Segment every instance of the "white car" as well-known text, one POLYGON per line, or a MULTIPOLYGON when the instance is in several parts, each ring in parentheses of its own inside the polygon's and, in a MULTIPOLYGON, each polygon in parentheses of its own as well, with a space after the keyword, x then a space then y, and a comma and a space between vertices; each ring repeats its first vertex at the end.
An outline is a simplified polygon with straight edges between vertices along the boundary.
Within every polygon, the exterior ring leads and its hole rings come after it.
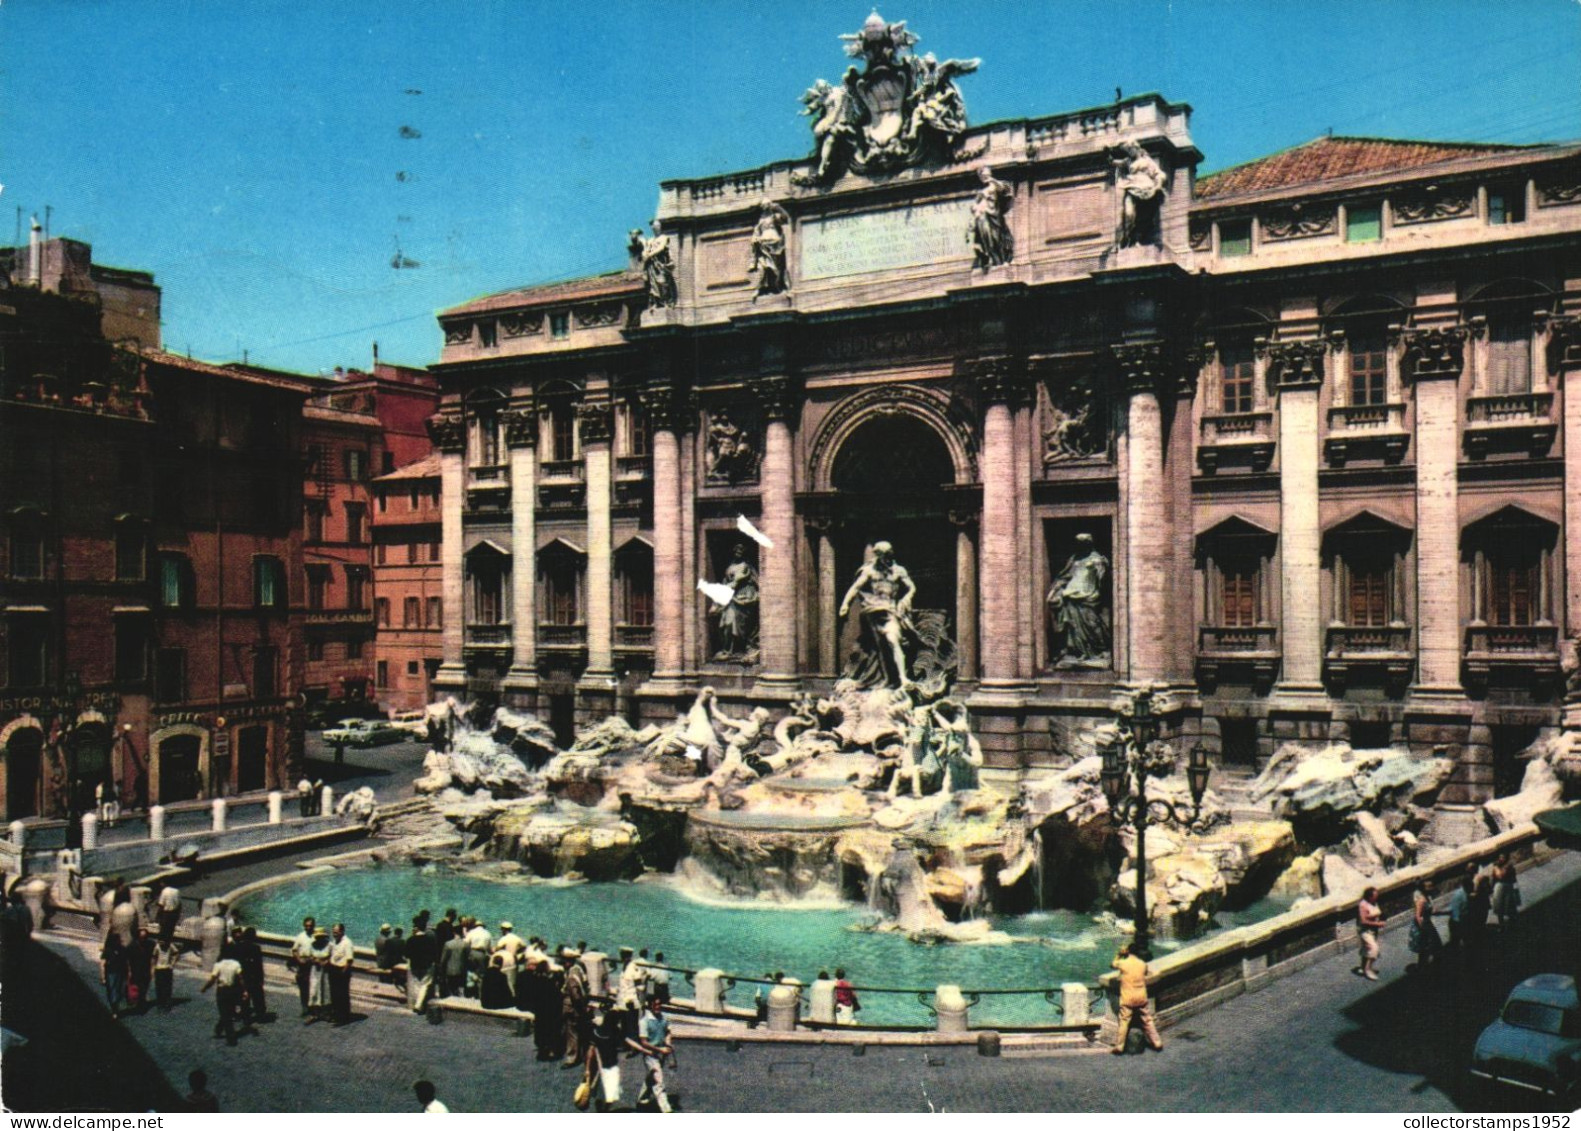
POLYGON ((404 731, 419 739, 426 739, 428 735, 428 714, 424 709, 415 711, 399 712, 392 715, 390 721, 391 726, 404 731))

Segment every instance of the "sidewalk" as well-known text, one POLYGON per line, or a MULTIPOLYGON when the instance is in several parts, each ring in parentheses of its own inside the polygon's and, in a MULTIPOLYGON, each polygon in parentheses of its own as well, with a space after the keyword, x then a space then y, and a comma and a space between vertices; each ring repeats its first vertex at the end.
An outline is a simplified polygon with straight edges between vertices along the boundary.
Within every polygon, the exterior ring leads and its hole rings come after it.
MULTIPOLYGON (((1581 918, 1581 854, 1567 853, 1521 877, 1527 908, 1513 930, 1462 971, 1407 975, 1404 930, 1386 931, 1379 984, 1351 975, 1355 957, 1347 951, 1166 1031, 1166 1052, 1120 1059, 1104 1055, 979 1057, 973 1048, 793 1047, 682 1041, 672 1088, 687 1111, 1407 1111, 1422 1113, 1488 1109, 1465 1071, 1472 1043, 1514 983, 1540 969, 1575 973, 1581 918)), ((345 1029, 301 1025, 289 986, 270 987, 279 1019, 231 1049, 210 1037, 215 1012, 211 997, 198 997, 195 965, 178 976, 178 1007, 168 1015, 150 1014, 121 1022, 140 1048, 134 1054, 101 1033, 111 1023, 100 1005, 74 1010, 68 1033, 38 1036, 25 1064, 59 1064, 58 1074, 84 1079, 71 1107, 127 1108, 105 1093, 116 1077, 84 1074, 82 1047, 110 1047, 121 1058, 145 1057, 178 1084, 193 1067, 205 1067, 226 1111, 413 1111, 410 1083, 426 1076, 454 1111, 568 1111, 577 1073, 533 1061, 531 1044, 503 1027, 449 1023, 435 1027, 399 1008, 357 1008, 364 1016, 345 1029)), ((86 953, 68 942, 48 941, 47 951, 80 977, 75 999, 97 989, 97 971, 86 953)), ((640 1085, 639 1061, 625 1063, 628 1103, 640 1085)), ((1531 1099, 1505 1097, 1498 1106, 1530 1106, 1531 1099)), ((8 1095, 16 1057, 4 1061, 8 1095)))

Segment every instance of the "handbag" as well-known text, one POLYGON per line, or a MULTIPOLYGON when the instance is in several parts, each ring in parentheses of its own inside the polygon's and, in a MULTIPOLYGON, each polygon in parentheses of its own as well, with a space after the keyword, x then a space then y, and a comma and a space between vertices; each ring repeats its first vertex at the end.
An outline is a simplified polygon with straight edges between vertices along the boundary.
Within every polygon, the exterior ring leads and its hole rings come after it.
POLYGON ((579 1111, 587 1111, 591 1104, 592 1086, 589 1080, 583 1079, 576 1088, 573 1095, 573 1104, 579 1111))

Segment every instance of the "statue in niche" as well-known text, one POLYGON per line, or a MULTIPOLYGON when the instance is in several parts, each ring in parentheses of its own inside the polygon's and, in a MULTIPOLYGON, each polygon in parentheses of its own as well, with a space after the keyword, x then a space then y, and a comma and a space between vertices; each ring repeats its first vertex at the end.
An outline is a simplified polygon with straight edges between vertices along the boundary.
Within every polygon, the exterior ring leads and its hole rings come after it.
POLYGON ((746 432, 733 422, 727 408, 721 408, 711 414, 708 430, 706 456, 706 477, 710 483, 736 483, 751 478, 757 469, 757 451, 746 432))
POLYGON ((1111 612, 1105 599, 1105 587, 1111 563, 1096 547, 1092 534, 1082 533, 1076 536, 1075 550, 1053 582, 1046 600, 1057 642, 1051 650, 1057 666, 1109 668, 1112 645, 1111 612))
POLYGON ((903 640, 910 621, 910 610, 916 587, 909 574, 894 558, 892 545, 885 540, 873 544, 873 559, 861 567, 838 609, 841 618, 848 616, 853 602, 860 597, 865 650, 871 660, 877 661, 877 678, 859 679, 863 684, 903 688, 908 682, 903 640))
POLYGON ((1007 183, 995 178, 991 168, 985 167, 978 171, 982 186, 971 205, 971 223, 966 236, 974 251, 974 267, 985 269, 1009 263, 1013 257, 1014 245, 1013 236, 1009 228, 1007 215, 1012 203, 1013 191, 1007 183))
POLYGON ((1120 248, 1161 243, 1160 216, 1166 193, 1167 178, 1158 162, 1143 150, 1136 141, 1128 139, 1110 151, 1110 160, 1115 172, 1116 186, 1121 196, 1121 213, 1115 243, 1120 248))
POLYGON ((748 274, 757 274, 757 295, 778 294, 789 289, 786 262, 787 241, 785 232, 791 218, 782 206, 765 199, 761 204, 751 243, 752 259, 748 274))
POLYGON ((644 238, 640 229, 631 229, 628 249, 641 268, 645 279, 649 309, 673 307, 678 302, 674 260, 671 253, 669 237, 662 232, 661 222, 656 219, 651 222, 652 238, 644 238))
POLYGON ((718 632, 719 648, 713 658, 717 661, 753 662, 757 659, 759 624, 759 591, 756 571, 748 561, 745 543, 737 543, 733 549, 731 562, 725 570, 721 583, 733 591, 730 600, 718 610, 718 632))

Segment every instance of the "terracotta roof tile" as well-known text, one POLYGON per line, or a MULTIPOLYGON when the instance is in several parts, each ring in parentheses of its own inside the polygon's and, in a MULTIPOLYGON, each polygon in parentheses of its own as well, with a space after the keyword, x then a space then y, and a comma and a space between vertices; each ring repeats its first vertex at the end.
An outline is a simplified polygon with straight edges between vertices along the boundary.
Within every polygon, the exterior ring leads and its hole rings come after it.
POLYGON ((1201 177, 1196 184, 1196 199, 1203 202, 1366 174, 1410 170, 1442 163, 1484 156, 1502 155, 1526 149, 1539 149, 1547 146, 1522 146, 1473 143, 1451 143, 1336 136, 1322 137, 1262 158, 1201 177))
POLYGON ((440 477, 440 457, 438 453, 432 453, 380 477, 375 480, 379 482, 440 477))
POLYGON ((568 302, 640 291, 644 281, 640 274, 624 270, 609 273, 520 288, 481 297, 440 312, 440 318, 494 311, 553 302, 568 302))

